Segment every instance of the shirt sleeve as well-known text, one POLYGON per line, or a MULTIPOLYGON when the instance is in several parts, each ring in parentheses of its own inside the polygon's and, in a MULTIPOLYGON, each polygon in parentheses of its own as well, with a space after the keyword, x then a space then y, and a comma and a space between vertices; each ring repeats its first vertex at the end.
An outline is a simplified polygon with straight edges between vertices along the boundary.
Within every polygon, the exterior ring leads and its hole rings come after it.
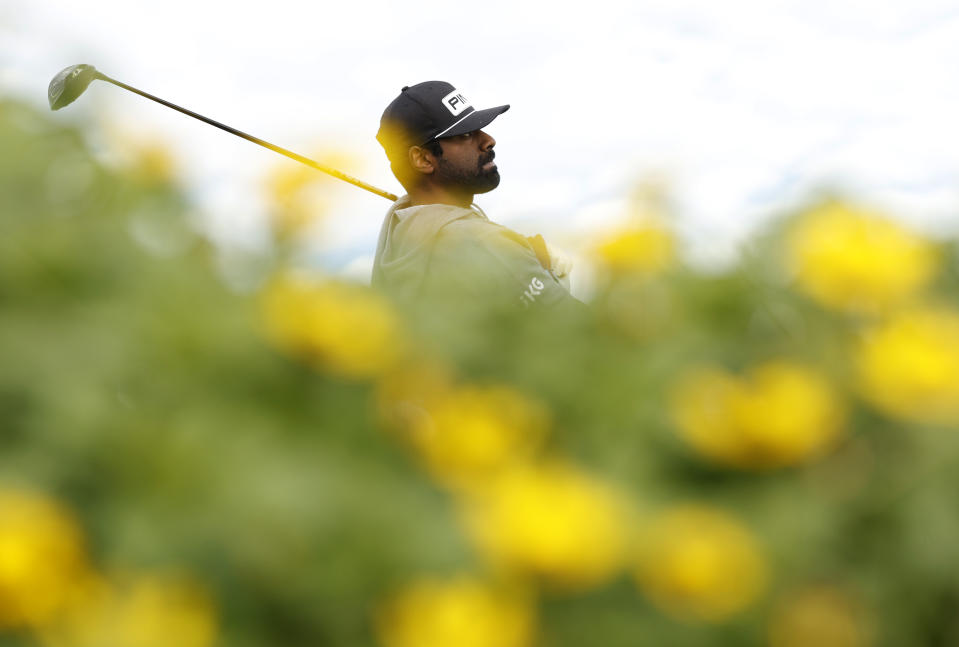
POLYGON ((489 299, 522 307, 553 307, 561 303, 578 302, 550 271, 542 266, 534 250, 525 237, 499 225, 481 220, 464 220, 452 222, 440 231, 431 253, 427 279, 423 288, 431 294, 452 298, 489 299))

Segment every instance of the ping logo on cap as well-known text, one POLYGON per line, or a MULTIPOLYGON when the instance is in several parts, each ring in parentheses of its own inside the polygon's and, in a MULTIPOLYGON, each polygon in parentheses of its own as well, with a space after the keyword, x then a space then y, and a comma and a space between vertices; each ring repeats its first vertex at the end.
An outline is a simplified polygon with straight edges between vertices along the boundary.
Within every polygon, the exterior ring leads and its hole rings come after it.
POLYGON ((442 100, 443 105, 450 111, 453 116, 457 116, 471 106, 470 102, 457 90, 455 89, 445 96, 442 100))

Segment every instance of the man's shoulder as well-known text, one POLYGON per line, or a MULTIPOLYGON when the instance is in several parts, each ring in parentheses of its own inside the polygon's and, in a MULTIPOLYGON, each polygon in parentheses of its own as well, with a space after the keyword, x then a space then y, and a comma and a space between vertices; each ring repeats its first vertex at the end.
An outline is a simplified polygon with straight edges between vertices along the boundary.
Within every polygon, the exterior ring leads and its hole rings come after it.
POLYGON ((393 247, 419 246, 425 242, 433 241, 439 236, 452 224, 462 219, 470 217, 471 212, 462 208, 446 205, 436 205, 431 204, 413 206, 398 210, 393 215, 394 221, 391 225, 389 233, 393 247))
POLYGON ((525 236, 490 220, 481 211, 474 211, 460 218, 446 222, 436 233, 429 256, 429 278, 424 288, 427 293, 446 296, 455 295, 468 295, 485 303, 490 299, 528 306, 535 305, 551 305, 571 298, 569 293, 541 263, 533 247, 525 236))
POLYGON ((448 222, 439 233, 440 240, 446 244, 453 244, 472 243, 482 245, 498 245, 506 243, 516 243, 525 249, 529 247, 527 239, 520 234, 504 226, 490 220, 483 215, 474 212, 474 216, 468 216, 448 222))

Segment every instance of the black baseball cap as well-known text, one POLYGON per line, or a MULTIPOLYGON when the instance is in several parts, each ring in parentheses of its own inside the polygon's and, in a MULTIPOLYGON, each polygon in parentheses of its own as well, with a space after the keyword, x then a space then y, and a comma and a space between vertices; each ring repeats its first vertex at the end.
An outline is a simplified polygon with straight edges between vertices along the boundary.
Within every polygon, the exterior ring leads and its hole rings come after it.
POLYGON ((379 130, 376 137, 391 159, 395 153, 402 153, 412 146, 419 146, 435 139, 459 135, 478 130, 486 126, 511 106, 505 105, 477 111, 464 96, 451 84, 441 81, 428 81, 402 88, 400 94, 388 105, 381 118, 379 130))

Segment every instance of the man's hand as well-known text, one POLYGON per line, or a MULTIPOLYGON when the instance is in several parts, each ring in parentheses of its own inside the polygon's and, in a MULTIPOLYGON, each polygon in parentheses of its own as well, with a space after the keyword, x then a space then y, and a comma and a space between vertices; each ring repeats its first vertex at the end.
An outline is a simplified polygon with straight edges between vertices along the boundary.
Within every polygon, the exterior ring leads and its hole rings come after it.
POLYGON ((550 261, 550 268, 556 277, 560 279, 566 279, 565 283, 568 285, 569 275, 573 267, 573 260, 571 256, 563 250, 546 242, 547 251, 550 261))

